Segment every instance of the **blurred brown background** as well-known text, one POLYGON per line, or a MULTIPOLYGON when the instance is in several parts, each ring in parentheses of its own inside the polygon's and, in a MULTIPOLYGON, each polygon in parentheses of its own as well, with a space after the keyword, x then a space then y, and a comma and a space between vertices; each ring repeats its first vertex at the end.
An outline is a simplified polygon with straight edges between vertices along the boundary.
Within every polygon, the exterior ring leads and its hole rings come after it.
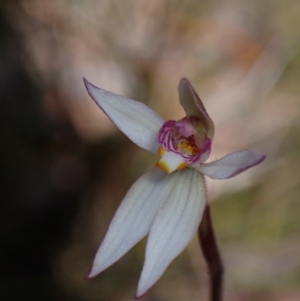
MULTIPOLYGON (((266 162, 242 175, 226 181, 208 181, 209 196, 216 233, 226 270, 224 300, 280 300, 287 301, 300 300, 300 225, 299 220, 300 110, 300 2, 296 0, 229 0, 217 1, 111 0, 91 1, 52 0, 2 1, 0 5, 0 118, 1 136, 0 159, 0 226, 0 300, 25 300, 120 301, 133 299, 143 260, 145 241, 140 243, 116 264, 91 281, 84 280, 96 250, 119 203, 130 185, 156 162, 155 156, 139 149, 114 127, 88 96, 82 82, 82 77, 103 88, 146 103, 167 119, 180 119, 184 113, 178 102, 177 85, 182 76, 189 78, 203 100, 217 127, 211 160, 237 150, 249 148, 268 154, 266 162)), ((196 238, 171 265, 164 275, 142 300, 159 301, 208 300, 208 276, 196 238)))

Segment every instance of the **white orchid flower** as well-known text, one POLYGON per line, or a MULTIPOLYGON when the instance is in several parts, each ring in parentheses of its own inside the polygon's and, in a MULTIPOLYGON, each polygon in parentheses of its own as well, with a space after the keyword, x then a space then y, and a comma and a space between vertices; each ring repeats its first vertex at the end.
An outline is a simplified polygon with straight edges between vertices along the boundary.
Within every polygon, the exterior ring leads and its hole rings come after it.
POLYGON ((234 176, 258 164, 264 160, 265 156, 250 150, 234 152, 216 161, 209 163, 203 163, 208 159, 214 134, 214 124, 207 113, 200 99, 188 79, 182 79, 179 84, 179 94, 180 102, 187 116, 178 121, 171 120, 164 122, 162 118, 151 109, 144 104, 101 89, 84 80, 88 93, 100 108, 125 135, 139 146, 161 157, 155 168, 144 175, 133 184, 120 205, 97 252, 88 278, 92 278, 113 264, 119 259, 139 241, 148 234, 145 259, 137 290, 137 298, 141 297, 159 279, 170 263, 187 245, 196 233, 201 221, 206 202, 206 190, 204 175, 216 179, 226 179, 234 176))

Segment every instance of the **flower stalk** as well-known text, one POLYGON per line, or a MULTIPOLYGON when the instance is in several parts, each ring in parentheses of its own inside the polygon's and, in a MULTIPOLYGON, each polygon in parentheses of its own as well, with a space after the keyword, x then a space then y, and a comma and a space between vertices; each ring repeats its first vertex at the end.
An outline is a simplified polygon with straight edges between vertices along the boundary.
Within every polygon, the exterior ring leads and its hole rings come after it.
POLYGON ((198 230, 198 235, 200 246, 202 250, 205 259, 208 265, 209 274, 210 278, 210 301, 222 301, 222 296, 223 276, 224 270, 221 258, 218 249, 213 228, 209 205, 206 205, 201 223, 198 230))

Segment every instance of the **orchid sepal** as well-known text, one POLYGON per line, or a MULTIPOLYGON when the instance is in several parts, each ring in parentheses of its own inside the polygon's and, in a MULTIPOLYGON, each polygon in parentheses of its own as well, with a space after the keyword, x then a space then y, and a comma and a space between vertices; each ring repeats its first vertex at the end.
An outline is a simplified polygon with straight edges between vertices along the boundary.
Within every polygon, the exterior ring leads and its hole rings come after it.
POLYGON ((266 157, 266 156, 257 152, 250 150, 244 150, 242 151, 238 151, 227 155, 218 160, 209 163, 205 163, 192 166, 196 169, 203 174, 213 179, 227 179, 235 176, 256 165, 260 164, 266 157))
POLYGON ((138 298, 147 292, 160 277, 173 259, 178 256, 187 245, 197 232, 204 210, 206 203, 206 188, 203 176, 194 169, 185 169, 173 173, 166 177, 173 177, 172 182, 173 186, 167 202, 162 206, 154 220, 148 237, 145 256, 145 260, 138 286, 137 295, 138 298))
POLYGON ((151 225, 158 211, 165 201, 170 192, 167 184, 169 179, 164 172, 154 168, 136 181, 129 190, 117 210, 111 222, 108 230, 96 254, 91 270, 86 278, 92 278, 113 264, 129 250, 139 241, 148 234, 151 225))
POLYGON ((156 153, 159 146, 156 137, 159 130, 164 122, 162 118, 155 112, 143 103, 132 100, 102 89, 95 86, 83 78, 87 91, 91 97, 100 108, 123 133, 131 140, 139 146, 153 153, 156 153))
POLYGON ((206 129, 208 133, 208 137, 213 141, 214 133, 214 124, 207 112, 200 98, 196 92, 188 79, 182 78, 179 84, 178 89, 179 94, 180 102, 185 111, 187 116, 194 116, 198 118, 202 122, 206 129))

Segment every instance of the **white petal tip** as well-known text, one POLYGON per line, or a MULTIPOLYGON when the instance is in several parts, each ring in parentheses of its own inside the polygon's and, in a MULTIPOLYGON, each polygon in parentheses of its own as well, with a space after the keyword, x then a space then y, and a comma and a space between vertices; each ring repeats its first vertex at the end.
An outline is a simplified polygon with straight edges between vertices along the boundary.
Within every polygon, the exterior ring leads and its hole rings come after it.
POLYGON ((135 296, 135 299, 140 299, 145 296, 145 295, 149 290, 152 286, 143 288, 138 287, 137 292, 135 296))
POLYGON ((145 294, 139 294, 137 293, 134 297, 134 299, 138 300, 142 298, 145 294))
POLYGON ((261 154, 257 152, 249 150, 245 150, 243 151, 239 151, 228 155, 216 161, 205 164, 200 165, 197 169, 202 173, 213 179, 226 179, 231 178, 261 163, 266 157, 266 155, 261 154))
POLYGON ((92 90, 95 89, 101 90, 100 89, 91 83, 84 77, 83 76, 83 81, 88 93, 94 101, 96 101, 94 95, 92 94, 92 90))
POLYGON ((87 275, 86 275, 84 279, 87 280, 89 280, 94 278, 102 271, 96 272, 92 270, 94 269, 91 269, 87 275))
MULTIPOLYGON (((106 264, 102 263, 102 265, 99 265, 99 261, 97 266, 95 263, 96 260, 94 260, 94 262, 88 273, 85 278, 87 280, 93 279, 105 270, 110 266, 112 265, 110 264, 106 264)), ((97 255, 96 258, 97 260, 97 255)))
POLYGON ((236 170, 231 174, 229 178, 233 177, 255 166, 259 164, 263 161, 264 161, 266 157, 267 156, 254 151, 246 151, 247 154, 248 152, 247 160, 245 160, 247 163, 242 166, 236 170), (248 162, 247 161, 248 159, 248 162))
POLYGON ((83 81, 84 83, 86 88, 88 89, 88 86, 92 84, 84 77, 83 76, 83 81))
POLYGON ((260 154, 261 157, 259 162, 256 164, 258 164, 265 160, 267 156, 268 155, 262 154, 260 154))

